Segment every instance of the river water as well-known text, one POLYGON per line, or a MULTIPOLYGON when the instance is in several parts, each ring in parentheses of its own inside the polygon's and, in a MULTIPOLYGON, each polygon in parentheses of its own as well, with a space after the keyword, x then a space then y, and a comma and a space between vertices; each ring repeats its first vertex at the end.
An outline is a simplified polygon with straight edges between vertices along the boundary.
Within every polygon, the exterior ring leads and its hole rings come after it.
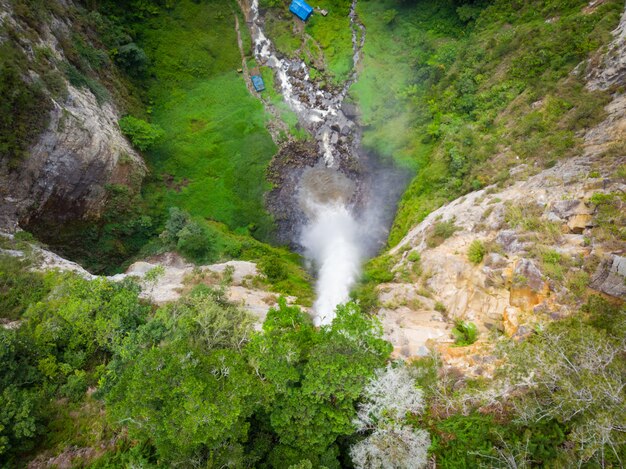
POLYGON ((307 222, 301 228, 297 241, 317 275, 316 300, 313 307, 315 324, 320 325, 329 324, 334 319, 336 306, 349 300, 350 290, 358 280, 364 260, 375 253, 387 237, 387 228, 391 222, 394 210, 390 210, 389 200, 392 208, 400 193, 396 173, 385 168, 372 169, 356 181, 340 169, 342 158, 363 158, 359 148, 359 129, 357 123, 344 113, 344 102, 350 87, 357 78, 357 68, 365 38, 365 30, 356 15, 356 0, 352 4, 350 12, 354 65, 351 75, 344 85, 337 89, 322 89, 310 76, 308 66, 301 59, 280 57, 263 30, 263 18, 259 16, 258 0, 251 0, 248 24, 252 38, 255 57, 258 62, 273 69, 284 100, 297 115, 300 123, 316 140, 319 152, 318 164, 306 169, 301 176, 296 197, 307 222), (364 180, 368 187, 363 191, 364 180))

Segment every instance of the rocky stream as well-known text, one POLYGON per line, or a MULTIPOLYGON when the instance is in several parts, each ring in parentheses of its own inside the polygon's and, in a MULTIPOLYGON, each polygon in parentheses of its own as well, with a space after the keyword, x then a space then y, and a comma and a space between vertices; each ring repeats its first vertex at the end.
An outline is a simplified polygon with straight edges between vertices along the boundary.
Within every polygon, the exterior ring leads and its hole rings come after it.
POLYGON ((353 1, 349 14, 353 49, 353 68, 348 80, 339 87, 321 86, 320 82, 312 79, 308 65, 301 59, 281 56, 264 32, 264 16, 259 9, 258 0, 253 0, 248 5, 243 1, 242 6, 251 35, 255 58, 260 65, 270 67, 274 72, 277 85, 285 101, 296 114, 300 124, 313 138, 313 143, 291 142, 284 145, 270 167, 270 178, 276 188, 268 196, 268 205, 277 222, 280 240, 289 243, 304 254, 311 268, 317 275, 317 300, 314 306, 317 324, 325 324, 333 319, 335 306, 348 300, 350 289, 358 279, 362 262, 377 252, 385 242, 388 228, 392 221, 395 205, 408 179, 406 174, 361 148, 357 108, 346 99, 352 84, 356 81, 366 33, 356 11, 357 0, 353 1))

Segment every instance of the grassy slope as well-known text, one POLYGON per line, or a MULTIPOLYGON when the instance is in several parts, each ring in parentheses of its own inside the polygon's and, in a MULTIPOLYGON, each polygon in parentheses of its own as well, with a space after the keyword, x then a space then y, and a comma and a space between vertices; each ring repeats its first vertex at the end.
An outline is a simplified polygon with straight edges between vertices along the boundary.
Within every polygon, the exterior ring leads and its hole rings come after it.
POLYGON ((312 15, 307 24, 306 32, 314 38, 321 48, 333 82, 341 83, 348 78, 353 67, 352 50, 352 42, 349 15, 351 0, 319 0, 314 3, 315 6, 328 11, 328 15, 324 16, 316 13, 312 15))
POLYGON ((583 10, 587 2, 580 0, 552 2, 511 2, 499 0, 487 8, 474 10, 474 19, 461 21, 451 2, 424 0, 410 4, 364 1, 359 4, 359 12, 368 29, 363 75, 351 94, 361 104, 365 124, 364 144, 417 170, 417 174, 402 200, 389 243, 395 245, 410 228, 445 201, 488 184, 509 179, 509 168, 522 163, 538 170, 574 153, 579 143, 577 132, 599 120, 608 95, 587 92, 582 85, 582 79, 569 74, 573 68, 608 39, 609 33, 617 23, 622 5, 619 1, 608 1, 591 12, 583 10), (392 8, 399 12, 392 24, 385 24, 384 12, 392 8))
MULTIPOLYGON (((301 21, 288 11, 290 0, 279 0, 275 2, 261 2, 261 8, 267 8, 265 32, 272 41, 279 52, 292 57, 299 52, 301 57, 311 65, 310 57, 319 57, 321 53, 326 68, 323 72, 326 78, 335 84, 341 84, 348 78, 353 66, 351 33, 349 15, 351 0, 320 0, 310 5, 324 9, 329 13, 325 17, 316 12, 308 19, 304 31, 314 39, 306 41, 304 37, 297 34, 295 26, 301 21)), ((312 69, 312 76, 316 76, 318 71, 312 69)))
POLYGON ((248 93, 245 84, 235 71, 241 66, 234 27, 233 11, 228 3, 217 1, 197 3, 187 0, 176 4, 173 10, 152 19, 142 28, 140 43, 151 59, 151 79, 148 83, 148 96, 153 104, 152 120, 167 132, 164 141, 149 153, 149 162, 156 181, 146 187, 145 194, 152 204, 180 207, 195 215, 226 223, 231 229, 244 229, 252 224, 258 237, 267 238, 271 230, 271 221, 263 206, 263 193, 268 187, 264 177, 266 166, 276 149, 265 127, 266 118, 262 104, 248 93), (168 190, 162 183, 162 177, 174 176, 174 182, 168 190))
MULTIPOLYGON (((463 32, 453 8, 435 1, 420 2, 419 8, 411 7, 400 8, 395 0, 384 0, 379 2, 367 1, 358 3, 358 12, 367 29, 362 68, 358 82, 351 88, 351 95, 358 103, 361 109, 364 128, 363 145, 374 150, 381 156, 395 159, 401 164, 418 169, 431 146, 424 144, 414 130, 424 117, 419 115, 413 103, 419 99, 424 99, 429 83, 421 79, 415 72, 416 63, 429 52, 425 48, 426 44, 431 44, 444 50, 456 42, 463 32), (395 8, 399 12, 392 24, 386 24, 383 17, 384 12, 395 8)), ((435 62, 438 57, 431 57, 435 62)))

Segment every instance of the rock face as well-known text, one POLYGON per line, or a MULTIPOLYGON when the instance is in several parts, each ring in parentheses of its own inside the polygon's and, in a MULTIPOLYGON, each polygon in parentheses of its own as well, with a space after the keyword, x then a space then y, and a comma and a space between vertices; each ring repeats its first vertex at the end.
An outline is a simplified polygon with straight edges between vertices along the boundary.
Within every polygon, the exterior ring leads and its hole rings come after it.
POLYGON ((114 106, 107 103, 100 106, 91 92, 87 90, 79 90, 69 85, 69 97, 63 104, 56 103, 51 113, 50 125, 30 151, 30 156, 14 171, 4 167, 0 169, 0 222, 8 229, 17 222, 24 224, 39 219, 61 222, 78 218, 95 218, 99 215, 106 197, 105 185, 113 183, 130 185, 132 177, 138 177, 139 182, 145 173, 145 167, 141 158, 130 146, 119 130, 117 123, 119 115, 114 106))
MULTIPOLYGON (((226 297, 229 301, 254 315, 257 319, 257 328, 260 328, 270 308, 278 306, 278 295, 265 288, 255 263, 244 261, 231 261, 197 267, 188 263, 176 253, 166 253, 161 255, 132 264, 125 273, 107 277, 113 281, 120 281, 130 277, 138 281, 142 289, 140 297, 156 305, 160 305, 177 300, 197 284, 204 284, 216 288, 223 286, 226 297)), ((40 271, 55 270, 74 273, 88 280, 100 278, 90 273, 77 264, 35 245, 30 245, 28 250, 0 249, 0 254, 19 258, 28 257, 33 263, 33 268, 40 271)), ((12 234, 0 231, 0 237, 12 239, 12 234)), ((286 297, 288 304, 294 304, 296 298, 286 297)), ((2 327, 11 327, 11 323, 2 325, 2 327)))
POLYGON ((588 88, 592 90, 606 90, 615 86, 620 86, 626 83, 626 10, 623 14, 619 25, 613 33, 615 38, 608 47, 607 51, 600 59, 598 64, 591 64, 596 66, 591 68, 588 74, 588 88))
MULTIPOLYGON (((204 284, 214 287, 224 286, 224 290, 228 300, 251 313, 258 319, 257 327, 260 328, 270 308, 278 305, 278 295, 272 293, 260 286, 255 281, 259 276, 255 263, 244 261, 230 261, 223 263, 197 267, 184 261, 181 257, 173 253, 166 254, 132 264, 124 274, 119 274, 109 278, 117 282, 127 277, 137 278, 142 287, 141 297, 155 304, 159 305, 179 299, 183 294, 197 284, 204 284), (157 268, 162 268, 161 273, 152 278, 147 274, 157 268)), ((296 299, 287 297, 288 303, 293 303, 296 299)))
MULTIPOLYGON (((120 131, 117 122, 121 114, 113 102, 99 103, 93 93, 87 88, 75 88, 63 78, 67 87, 67 96, 63 99, 51 97, 52 105, 48 127, 37 139, 30 149, 28 157, 18 163, 17 168, 9 168, 6 161, 0 162, 0 227, 13 230, 20 224, 27 224, 40 219, 60 223, 73 219, 94 218, 100 214, 106 197, 105 185, 110 184, 123 184, 137 187, 146 172, 142 159, 132 148, 120 131)), ((56 64, 65 64, 65 57, 57 37, 69 37, 72 33, 69 15, 58 18, 54 17, 37 31, 24 24, 15 18, 8 2, 0 1, 0 23, 18 32, 23 39, 18 44, 31 61, 34 48, 45 48, 53 56, 56 64)), ((71 2, 65 2, 63 8, 76 8, 71 2)), ((38 75, 33 69, 28 71, 36 80, 38 75)), ((9 40, 0 33, 0 42, 9 40)), ((60 70, 56 70, 60 78, 64 76, 60 70)))
MULTIPOLYGON (((621 241, 607 241, 591 236, 597 222, 596 206, 589 200, 596 193, 623 193, 626 189, 626 181, 616 173, 626 162, 622 144, 626 136, 626 94, 616 94, 606 109, 608 116, 602 123, 586 132, 583 153, 503 189, 490 187, 469 194, 438 209, 411 230, 390 253, 396 258, 394 282, 378 286, 382 307, 379 312, 387 338, 393 343, 396 355, 406 358, 423 355, 427 347, 439 349, 444 359, 457 366, 463 353, 450 348, 452 320, 457 319, 475 322, 483 339, 494 327, 512 337, 522 337, 531 332, 533 323, 563 317, 580 306, 572 297, 571 286, 552 279, 574 274, 573 278, 589 278, 586 287, 622 300, 626 300, 626 244, 621 241), (436 224, 452 220, 457 228, 453 235, 436 247, 429 246, 429 236, 436 224), (537 227, 530 230, 506 221, 510 207, 525 207, 533 209, 523 216, 536 220, 537 227), (570 260, 568 265, 561 260, 556 261, 556 273, 543 271, 541 252, 536 251, 539 240, 543 246, 570 260), (487 253, 478 265, 471 263, 467 253, 471 243, 478 240, 488 247, 487 253), (599 266, 590 277, 581 266, 595 266, 588 259, 599 259, 599 266), (420 275, 411 275, 417 257, 420 275), (539 233, 544 225, 552 234, 539 233)), ((590 75, 589 87, 606 89, 620 83, 626 75, 626 13, 615 39, 602 62, 603 66, 590 75)))
POLYGON ((591 287, 608 295, 619 298, 626 299, 626 257, 616 255, 612 255, 603 261, 592 278, 591 287))

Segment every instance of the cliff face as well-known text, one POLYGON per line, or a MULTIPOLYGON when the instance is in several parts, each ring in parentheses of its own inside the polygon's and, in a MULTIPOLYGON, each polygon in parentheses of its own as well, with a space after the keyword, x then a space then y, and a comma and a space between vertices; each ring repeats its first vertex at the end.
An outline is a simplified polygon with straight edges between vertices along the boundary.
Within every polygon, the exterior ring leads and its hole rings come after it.
POLYGON ((606 108, 607 116, 604 121, 584 134, 584 149, 579 156, 559 162, 555 166, 528 178, 523 177, 524 165, 511 171, 511 179, 517 181, 505 187, 492 186, 469 194, 438 209, 411 230, 390 253, 395 260, 394 281, 379 286, 380 312, 387 338, 395 345, 395 354, 407 358, 428 353, 427 346, 439 348, 446 363, 467 369, 481 368, 480 350, 482 341, 471 347, 451 348, 452 339, 451 330, 455 320, 472 321, 478 326, 480 338, 486 339, 491 331, 498 330, 510 336, 523 337, 539 323, 560 318, 579 310, 587 294, 598 294, 612 301, 623 302, 626 298, 626 197, 626 96, 619 87, 624 83, 626 58, 626 13, 611 44, 588 65, 588 87, 592 89, 613 90, 613 100, 606 108))
POLYGON ((13 162, 4 157, 0 163, 0 226, 6 229, 14 229, 20 224, 34 223, 41 219, 55 224, 75 219, 98 218, 106 201, 106 184, 123 184, 138 188, 145 173, 145 164, 121 133, 117 124, 121 113, 111 98, 101 99, 87 86, 73 86, 66 77, 69 62, 64 44, 76 37, 69 10, 77 7, 70 2, 55 2, 56 9, 42 23, 35 26, 29 24, 17 15, 8 0, 1 0, 0 5, 0 44, 11 43, 25 59, 21 72, 24 81, 43 88, 46 102, 41 103, 42 112, 49 112, 47 128, 32 140, 25 157, 13 162), (49 87, 44 75, 57 77, 57 86, 64 91, 55 93, 49 87))

